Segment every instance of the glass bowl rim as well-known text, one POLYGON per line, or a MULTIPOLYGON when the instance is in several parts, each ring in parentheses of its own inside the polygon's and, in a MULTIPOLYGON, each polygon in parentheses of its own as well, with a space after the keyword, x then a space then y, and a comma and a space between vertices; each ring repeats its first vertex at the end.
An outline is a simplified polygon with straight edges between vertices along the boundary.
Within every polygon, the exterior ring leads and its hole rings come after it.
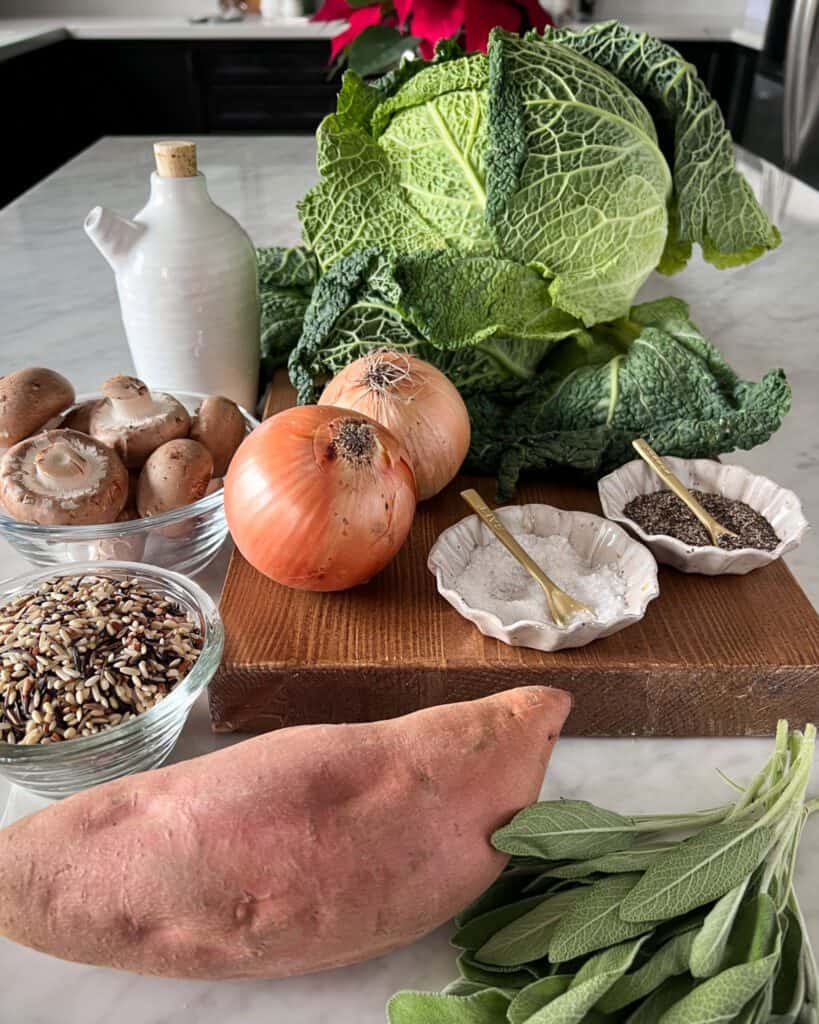
MULTIPOLYGON (((224 486, 216 491, 180 508, 135 519, 103 524, 77 525, 45 525, 17 520, 7 514, 0 507, 0 530, 8 533, 54 540, 81 542, 135 535, 150 529, 179 523, 195 515, 208 513, 220 507, 224 499, 224 486)), ((152 386, 151 391, 170 394, 177 398, 195 400, 200 402, 211 395, 205 393, 179 390, 175 391, 152 386)), ((82 402, 102 398, 102 393, 80 393, 63 415, 75 408, 82 402)), ((249 428, 248 434, 259 426, 259 421, 242 406, 238 406, 249 428)))
POLYGON ((182 590, 202 619, 203 645, 196 661, 186 676, 179 680, 166 697, 146 711, 125 722, 88 737, 78 737, 59 743, 28 745, 0 743, 0 766, 13 761, 46 764, 102 751, 114 741, 119 742, 142 732, 174 713, 189 697, 191 703, 206 686, 219 665, 224 644, 224 629, 217 605, 199 585, 184 575, 152 564, 121 561, 88 561, 75 563, 64 569, 55 567, 0 580, 0 608, 10 600, 32 591, 44 581, 55 577, 78 576, 104 576, 113 569, 124 575, 144 578, 160 585, 163 591, 173 593, 173 585, 182 590))

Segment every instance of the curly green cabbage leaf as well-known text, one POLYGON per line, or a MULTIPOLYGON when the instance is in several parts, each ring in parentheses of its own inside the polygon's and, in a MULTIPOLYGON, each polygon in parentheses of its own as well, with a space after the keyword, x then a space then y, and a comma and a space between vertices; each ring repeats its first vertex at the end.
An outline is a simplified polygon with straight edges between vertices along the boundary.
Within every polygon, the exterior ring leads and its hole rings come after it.
POLYGON ((715 347, 702 336, 690 320, 686 303, 669 298, 632 307, 628 318, 597 327, 554 348, 542 364, 538 377, 529 384, 486 391, 470 387, 463 389, 474 433, 468 464, 476 472, 497 474, 500 494, 511 494, 521 473, 563 466, 600 475, 633 458, 632 440, 644 436, 662 454, 691 458, 711 457, 764 443, 777 430, 790 407, 791 393, 783 370, 770 370, 758 384, 740 380, 715 347))
POLYGON ((491 255, 533 268, 549 284, 550 303, 587 325, 626 316, 639 287, 654 267, 670 273, 683 267, 695 241, 717 267, 746 262, 778 244, 779 237, 736 169, 729 137, 717 107, 692 68, 671 47, 612 22, 576 34, 554 30, 521 38, 498 29, 492 33, 488 54, 465 56, 449 45, 430 63, 413 61, 371 86, 349 72, 345 77, 336 113, 325 119, 318 132, 320 182, 299 204, 305 242, 315 253, 322 272, 354 251, 376 245, 403 257, 443 250, 453 255, 491 255))
POLYGON ((289 356, 302 331, 304 317, 319 275, 318 266, 314 254, 301 247, 270 247, 257 249, 258 280, 260 304, 260 330, 262 377, 268 379, 277 367, 286 366, 289 356))
POLYGON ((301 338, 290 359, 290 374, 301 402, 315 402, 324 382, 353 360, 371 350, 385 346, 411 352, 441 368, 461 391, 470 413, 473 440, 466 465, 475 472, 498 475, 500 493, 510 494, 521 472, 562 468, 594 476, 632 459, 631 440, 642 435, 662 453, 687 457, 708 457, 764 443, 778 427, 790 404, 790 391, 782 370, 771 371, 757 384, 742 381, 690 320, 686 303, 672 298, 634 306, 627 317, 586 329, 549 304, 549 288, 532 269, 488 256, 456 258, 445 252, 397 258, 377 249, 366 249, 339 260, 318 282, 306 314, 301 338))
POLYGON ((530 380, 551 346, 582 328, 576 320, 550 305, 548 284, 532 269, 489 256, 453 257, 444 252, 397 258, 375 248, 360 250, 338 261, 319 281, 306 314, 301 339, 290 360, 290 373, 301 403, 315 401, 320 384, 367 351, 385 347, 413 353, 439 366, 459 386, 475 385, 486 389, 509 379, 530 380))

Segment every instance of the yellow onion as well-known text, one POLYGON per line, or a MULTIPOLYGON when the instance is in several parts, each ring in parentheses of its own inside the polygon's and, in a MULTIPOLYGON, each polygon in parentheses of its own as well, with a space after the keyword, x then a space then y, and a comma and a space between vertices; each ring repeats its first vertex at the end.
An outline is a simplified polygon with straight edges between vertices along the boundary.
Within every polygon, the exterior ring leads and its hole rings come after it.
POLYGON ((458 391, 445 375, 432 365, 411 355, 387 350, 379 350, 360 358, 343 369, 326 387, 320 399, 320 404, 352 409, 361 412, 387 427, 404 446, 414 470, 419 500, 424 500, 438 493, 455 477, 465 458, 470 445, 470 424, 468 412, 458 391))
POLYGON ((365 582, 386 566, 403 544, 412 523, 416 502, 414 475, 398 440, 384 427, 358 412, 325 406, 304 406, 286 410, 268 419, 245 439, 232 459, 224 484, 225 509, 228 525, 237 547, 251 565, 276 581, 294 588, 318 591, 342 590, 365 582))

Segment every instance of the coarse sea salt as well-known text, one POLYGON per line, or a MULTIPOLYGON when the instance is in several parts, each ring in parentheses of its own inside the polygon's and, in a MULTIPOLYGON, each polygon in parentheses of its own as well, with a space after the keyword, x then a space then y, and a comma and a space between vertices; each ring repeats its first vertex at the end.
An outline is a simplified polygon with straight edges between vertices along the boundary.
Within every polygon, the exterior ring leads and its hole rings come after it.
MULTIPOLYGON (((489 542, 474 549, 467 564, 455 577, 454 586, 469 607, 494 613, 507 627, 521 620, 553 622, 542 587, 493 536, 489 542)), ((577 615, 572 623, 591 620, 608 623, 621 618, 625 611, 626 581, 616 570, 604 565, 593 565, 584 561, 566 537, 558 535, 545 537, 529 533, 514 533, 516 540, 554 582, 570 595, 593 609, 594 616, 577 615)))

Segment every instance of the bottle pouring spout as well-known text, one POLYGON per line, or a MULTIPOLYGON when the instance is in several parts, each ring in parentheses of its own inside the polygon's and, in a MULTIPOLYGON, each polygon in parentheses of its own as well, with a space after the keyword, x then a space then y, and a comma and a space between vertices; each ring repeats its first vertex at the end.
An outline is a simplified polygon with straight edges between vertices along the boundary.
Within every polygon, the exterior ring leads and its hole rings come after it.
POLYGON ((145 230, 144 226, 128 219, 105 207, 97 206, 89 212, 84 223, 85 232, 116 272, 130 252, 136 242, 145 230))

